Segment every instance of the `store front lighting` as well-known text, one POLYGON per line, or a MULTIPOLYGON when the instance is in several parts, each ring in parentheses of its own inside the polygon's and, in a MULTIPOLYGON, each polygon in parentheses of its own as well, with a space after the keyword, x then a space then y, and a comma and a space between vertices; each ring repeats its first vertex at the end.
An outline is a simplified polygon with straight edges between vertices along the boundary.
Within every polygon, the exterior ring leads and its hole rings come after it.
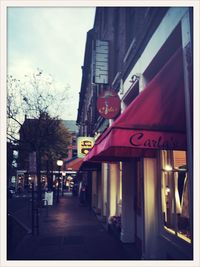
POLYGON ((173 170, 172 166, 167 164, 164 169, 164 171, 165 171, 169 172, 173 170))

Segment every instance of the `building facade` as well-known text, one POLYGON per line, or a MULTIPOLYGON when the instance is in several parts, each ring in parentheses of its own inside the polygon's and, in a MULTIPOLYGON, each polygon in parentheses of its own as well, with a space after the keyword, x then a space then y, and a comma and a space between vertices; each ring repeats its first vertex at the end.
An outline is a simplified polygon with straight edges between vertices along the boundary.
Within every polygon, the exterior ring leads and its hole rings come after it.
POLYGON ((94 26, 87 34, 81 89, 77 122, 79 126, 79 136, 94 136, 96 141, 94 146, 84 159, 85 163, 96 162, 101 163, 101 169, 90 171, 91 205, 94 210, 104 221, 108 229, 116 230, 121 241, 125 243, 134 243, 141 254, 141 259, 193 259, 193 139, 193 126, 192 122, 193 98, 193 9, 189 7, 97 7, 96 12, 94 26), (120 112, 113 118, 106 118, 100 115, 97 109, 97 102, 100 96, 110 89, 114 90, 117 94, 121 101, 120 112))
POLYGON ((65 159, 67 161, 72 159, 73 158, 77 157, 77 138, 78 128, 75 120, 64 120, 62 121, 64 125, 68 130, 69 134, 69 143, 68 147, 67 156, 65 159))
MULTIPOLYGON (((24 122, 19 132, 20 136, 18 159, 18 162, 16 178, 16 185, 15 183, 16 190, 20 189, 22 191, 29 189, 33 180, 36 187, 38 185, 37 174, 37 170, 36 166, 38 166, 36 160, 36 149, 34 145, 37 139, 41 142, 45 142, 48 137, 49 139, 50 133, 48 134, 47 129, 50 124, 49 120, 44 126, 42 120, 36 119, 28 119, 26 116, 24 122), (38 131, 40 135, 36 136, 38 131), (41 129, 39 132, 37 129, 41 129)), ((65 145, 66 149, 65 156, 63 159, 63 165, 61 169, 63 171, 62 176, 64 182, 64 177, 68 174, 76 175, 76 171, 67 171, 66 166, 65 167, 67 161, 72 159, 77 156, 77 146, 76 142, 77 136, 77 129, 76 122, 72 120, 62 120, 61 122, 67 134, 67 137, 65 132, 66 141, 64 138, 63 146, 65 145)), ((51 155, 47 156, 42 149, 41 145, 40 149, 43 153, 42 157, 40 161, 40 172, 42 187, 46 189, 47 185, 50 189, 56 182, 56 176, 58 176, 59 168, 56 163, 57 159, 55 156, 51 157, 51 155)), ((60 121, 55 121, 56 124, 60 121)))

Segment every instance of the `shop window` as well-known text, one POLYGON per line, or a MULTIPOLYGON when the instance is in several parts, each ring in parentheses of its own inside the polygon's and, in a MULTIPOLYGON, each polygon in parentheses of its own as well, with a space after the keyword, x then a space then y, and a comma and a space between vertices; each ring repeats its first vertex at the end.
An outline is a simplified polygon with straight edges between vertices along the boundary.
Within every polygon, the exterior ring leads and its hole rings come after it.
POLYGON ((161 155, 162 163, 162 187, 161 185, 162 207, 163 221, 165 230, 190 243, 191 243, 191 236, 189 224, 189 212, 188 179, 186 156, 186 151, 162 151, 162 157, 161 155))

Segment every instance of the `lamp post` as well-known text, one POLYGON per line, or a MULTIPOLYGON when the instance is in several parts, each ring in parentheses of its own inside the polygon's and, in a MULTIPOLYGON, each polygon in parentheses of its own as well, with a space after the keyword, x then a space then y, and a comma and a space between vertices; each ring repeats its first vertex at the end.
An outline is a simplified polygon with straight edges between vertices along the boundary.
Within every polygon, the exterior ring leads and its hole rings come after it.
MULTIPOLYGON (((32 188, 32 178, 29 174, 28 179, 28 185, 29 189, 28 187, 29 190, 32 188)), ((29 192, 30 192, 31 191, 29 191, 29 192)))
POLYGON ((61 160, 57 160, 57 165, 59 169, 59 174, 57 188, 57 203, 59 203, 59 197, 60 183, 61 168, 62 164, 63 166, 63 161, 61 160))
POLYGON ((34 199, 35 201, 34 192, 34 182, 31 176, 29 176, 29 180, 31 185, 31 201, 32 205, 31 210, 32 217, 31 215, 32 223, 31 222, 32 229, 32 235, 34 235, 35 227, 35 206, 34 199))
POLYGON ((35 228, 37 231, 37 236, 39 233, 39 221, 38 212, 38 208, 37 204, 35 200, 35 195, 34 180, 32 176, 31 178, 30 174, 28 178, 31 188, 31 204, 32 202, 31 211, 31 219, 32 235, 36 234, 35 233, 35 228))
POLYGON ((64 196, 64 180, 65 172, 63 170, 62 175, 62 196, 64 196))

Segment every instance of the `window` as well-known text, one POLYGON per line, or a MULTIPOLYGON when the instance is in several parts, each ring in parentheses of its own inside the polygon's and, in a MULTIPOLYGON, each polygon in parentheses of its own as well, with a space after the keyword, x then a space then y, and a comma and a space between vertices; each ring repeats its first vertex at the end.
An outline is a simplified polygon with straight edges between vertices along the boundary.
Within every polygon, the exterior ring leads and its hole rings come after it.
POLYGON ((165 230, 181 238, 190 243, 191 243, 191 237, 189 223, 189 212, 188 179, 187 168, 186 155, 186 151, 162 151, 161 162, 162 160, 162 180, 161 185, 162 207, 163 221, 165 230))

